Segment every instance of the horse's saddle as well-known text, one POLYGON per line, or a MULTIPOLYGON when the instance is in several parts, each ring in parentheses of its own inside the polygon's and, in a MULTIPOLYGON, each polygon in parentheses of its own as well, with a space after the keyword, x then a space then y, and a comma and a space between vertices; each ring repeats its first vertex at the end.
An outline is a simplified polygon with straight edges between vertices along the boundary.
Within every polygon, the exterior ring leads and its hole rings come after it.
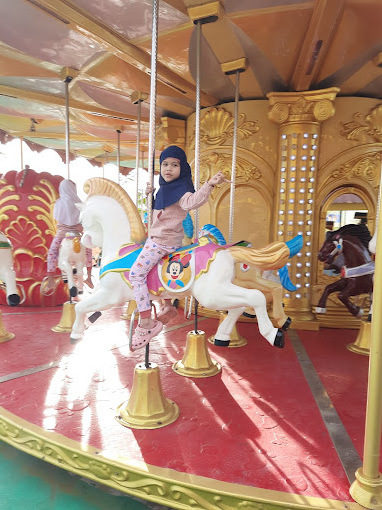
MULTIPOLYGON (((215 244, 214 238, 206 235, 199 238, 197 243, 180 248, 174 252, 162 258, 159 262, 148 274, 147 282, 150 294, 159 295, 163 292, 168 291, 178 293, 186 291, 201 274, 208 271, 209 266, 216 256, 217 251, 228 247, 215 244)), ((136 259, 142 250, 144 244, 125 244, 119 249, 117 258, 101 268, 99 275, 101 279, 105 274, 112 272, 116 272, 120 273, 125 282, 131 286, 130 279, 130 270, 136 259)))

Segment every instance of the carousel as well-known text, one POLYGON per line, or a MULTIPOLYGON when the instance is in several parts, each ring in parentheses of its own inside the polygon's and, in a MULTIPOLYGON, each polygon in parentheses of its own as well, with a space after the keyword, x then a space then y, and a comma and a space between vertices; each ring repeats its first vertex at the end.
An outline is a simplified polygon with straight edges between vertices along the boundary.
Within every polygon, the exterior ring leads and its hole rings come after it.
POLYGON ((169 0, 161 1, 15 0, 3 3, 0 20, 0 127, 2 144, 19 138, 21 167, 0 173, 0 439, 13 447, 84 478, 153 503, 181 509, 381 509, 382 350, 381 285, 382 223, 379 219, 382 140, 382 5, 378 0, 236 1, 169 0), (129 272, 150 231, 152 217, 151 192, 145 200, 140 168, 147 169, 151 185, 159 171, 159 153, 171 144, 183 148, 188 157, 196 190, 220 170, 227 181, 213 189, 208 201, 185 221, 183 246, 161 260, 147 279, 155 314, 164 298, 173 300, 176 316, 143 349, 132 348, 132 334, 138 319, 129 272), (119 178, 91 177, 84 183, 85 200, 80 206, 84 236, 70 235, 62 242, 53 288, 47 288, 47 253, 58 228, 53 213, 62 176, 32 169, 23 158, 25 143, 34 150, 55 149, 66 163, 66 179, 78 180, 73 173, 73 159, 85 156, 95 167, 115 163, 119 178), (85 247, 94 249, 93 289, 84 285, 85 247), (135 169, 134 198, 125 190, 122 179, 135 169))

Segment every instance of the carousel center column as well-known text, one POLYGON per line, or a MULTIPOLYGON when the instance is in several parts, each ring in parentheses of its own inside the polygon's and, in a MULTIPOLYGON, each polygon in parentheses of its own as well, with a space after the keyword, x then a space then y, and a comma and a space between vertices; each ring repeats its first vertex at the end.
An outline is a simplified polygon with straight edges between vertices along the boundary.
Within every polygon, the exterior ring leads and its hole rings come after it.
POLYGON ((283 93, 269 93, 270 108, 268 115, 271 120, 279 124, 278 163, 276 174, 275 219, 274 223, 275 239, 279 241, 289 241, 298 235, 303 235, 303 247, 299 253, 288 262, 290 278, 297 288, 297 292, 286 292, 285 297, 285 309, 293 320, 293 326, 302 329, 314 329, 314 324, 309 322, 315 319, 311 311, 310 294, 312 259, 316 258, 312 253, 312 239, 315 205, 315 191, 316 187, 321 123, 333 116, 335 111, 334 102, 339 88, 328 89, 305 92, 283 93))

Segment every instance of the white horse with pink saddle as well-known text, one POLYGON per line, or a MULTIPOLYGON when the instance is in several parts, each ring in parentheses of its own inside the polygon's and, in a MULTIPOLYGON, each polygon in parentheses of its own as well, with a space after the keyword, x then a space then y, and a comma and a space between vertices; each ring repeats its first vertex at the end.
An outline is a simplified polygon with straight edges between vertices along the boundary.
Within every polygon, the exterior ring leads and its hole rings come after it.
MULTIPOLYGON (((84 188, 88 196, 82 207, 81 220, 84 230, 82 242, 86 247, 102 246, 102 263, 101 272, 107 265, 110 269, 100 276, 100 284, 93 294, 75 305, 76 318, 72 328, 71 339, 74 343, 83 337, 85 326, 84 322, 86 315, 134 300, 134 295, 131 286, 125 282, 122 271, 113 271, 112 267, 122 247, 128 244, 136 245, 144 242, 146 235, 138 210, 126 192, 117 184, 107 179, 93 178, 86 182, 84 188)), ((261 334, 272 346, 284 347, 284 330, 274 327, 268 316, 264 294, 256 289, 243 288, 232 283, 235 277, 235 262, 243 262, 255 265, 263 270, 281 268, 293 254, 286 243, 280 242, 271 244, 260 250, 241 246, 219 247, 212 259, 208 261, 206 268, 192 280, 191 284, 174 292, 169 285, 159 296, 164 299, 183 298, 192 294, 204 308, 216 310, 228 310, 228 315, 220 325, 215 337, 224 341, 229 341, 232 330, 238 318, 248 306, 254 308, 258 321, 258 326, 261 334)), ((158 299, 158 295, 152 294, 151 299, 158 299)))

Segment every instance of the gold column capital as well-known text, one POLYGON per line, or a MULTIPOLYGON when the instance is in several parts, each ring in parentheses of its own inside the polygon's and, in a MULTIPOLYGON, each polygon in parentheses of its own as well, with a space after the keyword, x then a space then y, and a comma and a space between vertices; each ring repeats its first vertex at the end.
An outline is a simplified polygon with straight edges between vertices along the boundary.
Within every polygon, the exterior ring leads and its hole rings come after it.
POLYGON ((168 117, 161 117, 161 123, 156 131, 156 150, 162 150, 168 146, 172 145, 176 145, 180 147, 185 150, 186 138, 186 121, 179 119, 175 119, 168 117))
POLYGON ((287 123, 312 122, 322 122, 333 116, 335 112, 334 103, 336 96, 340 89, 336 87, 326 89, 303 92, 272 92, 267 95, 270 105, 270 109, 267 116, 273 121, 280 124, 287 123))

